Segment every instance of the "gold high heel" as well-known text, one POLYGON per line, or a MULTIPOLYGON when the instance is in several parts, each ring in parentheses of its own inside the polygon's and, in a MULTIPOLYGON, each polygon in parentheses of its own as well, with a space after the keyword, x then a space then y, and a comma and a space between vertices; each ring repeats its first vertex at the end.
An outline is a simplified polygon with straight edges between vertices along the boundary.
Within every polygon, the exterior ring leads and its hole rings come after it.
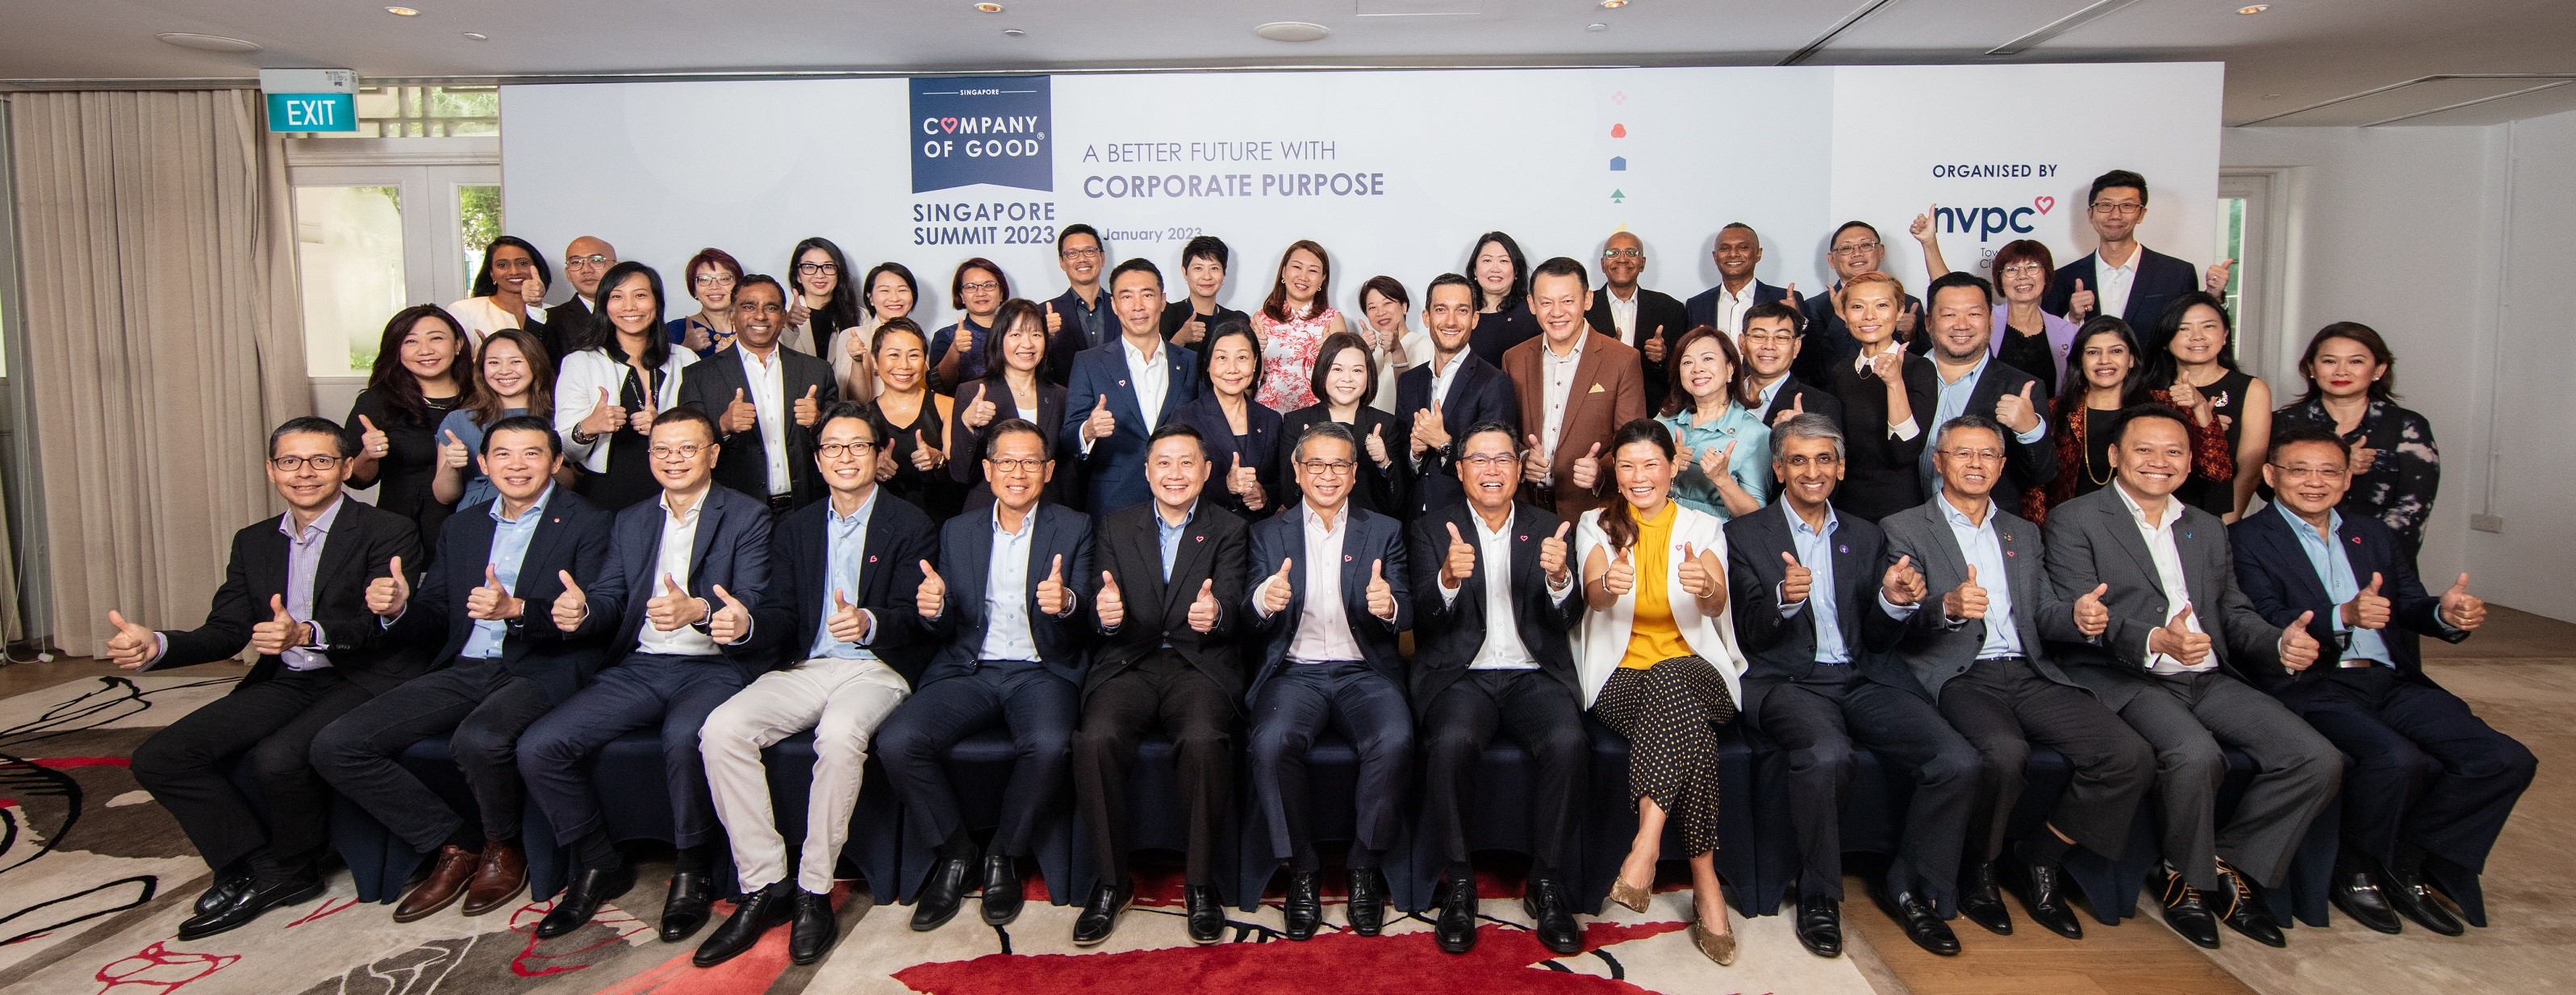
POLYGON ((1648 910, 1651 899, 1649 890, 1631 885, 1623 880, 1615 879, 1609 894, 1610 900, 1641 914, 1648 910))
POLYGON ((1721 966, 1731 966, 1735 959, 1737 947, 1735 936, 1731 931, 1724 934, 1711 933, 1694 919, 1689 928, 1691 939, 1700 952, 1721 966))

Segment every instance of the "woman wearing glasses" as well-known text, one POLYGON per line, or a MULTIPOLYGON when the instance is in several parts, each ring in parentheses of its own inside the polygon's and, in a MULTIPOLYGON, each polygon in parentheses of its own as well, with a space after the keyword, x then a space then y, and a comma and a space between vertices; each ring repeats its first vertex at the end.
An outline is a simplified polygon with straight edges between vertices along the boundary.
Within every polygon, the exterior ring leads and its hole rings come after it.
POLYGON ((787 315, 791 328, 807 328, 810 336, 802 350, 820 356, 824 345, 832 341, 841 330, 861 323, 858 295, 847 278, 851 274, 846 256, 833 241, 817 236, 799 241, 791 253, 791 281, 797 292, 787 315))
POLYGON ((682 370, 699 360, 693 352, 672 346, 665 329, 663 284, 655 269, 631 260, 612 266, 599 283, 598 311, 585 329, 569 339, 556 383, 553 422, 565 439, 565 455, 586 471, 582 495, 601 510, 613 512, 661 493, 648 456, 648 439, 655 414, 676 405, 682 370))
POLYGON ((446 310, 463 329, 469 346, 478 346, 488 332, 504 328, 536 330, 544 328, 544 297, 552 279, 551 270, 531 244, 515 236, 503 235, 494 239, 485 249, 483 262, 476 275, 470 297, 447 306, 446 310))
MULTIPOLYGON (((1993 283, 2005 300, 1994 306, 1990 353, 2003 362, 2040 380, 2045 397, 2055 398, 2060 387, 2059 378, 2079 325, 2044 309, 2040 303, 2049 290, 2054 270, 2053 256, 2042 242, 2023 238, 2008 243, 1996 252, 1992 263, 1993 283)), ((1911 231, 1922 247, 1924 263, 1929 279, 1937 279, 1951 271, 1942 255, 1933 218, 1927 213, 1916 218, 1911 231)))
POLYGON ((357 396, 343 425, 360 442, 348 478, 350 487, 381 486, 375 505, 413 520, 425 549, 434 551, 437 532, 455 505, 437 500, 432 483, 441 462, 436 428, 449 413, 457 409, 466 384, 461 358, 468 353, 467 333, 449 313, 433 305, 415 305, 396 314, 385 326, 366 389, 357 396))
MULTIPOLYGON (((1358 443, 1354 470, 1358 475, 1349 497, 1349 505, 1400 520, 1407 514, 1412 472, 1407 430, 1393 415, 1369 405, 1381 378, 1375 357, 1362 337, 1346 331, 1327 336, 1317 351, 1309 389, 1317 401, 1281 416, 1279 439, 1300 440, 1310 426, 1329 420, 1348 426, 1358 443)), ((1274 478, 1285 482, 1296 479, 1291 465, 1297 446, 1278 446, 1274 478)))
POLYGON ((979 256, 960 263, 952 275, 951 299, 961 313, 958 321, 939 330, 930 340, 928 361, 930 365, 929 380, 934 389, 947 391, 969 382, 983 379, 992 373, 989 344, 1001 307, 1011 298, 1009 282, 998 265, 979 256))
POLYGON ((918 284, 909 268, 889 260, 870 269, 861 282, 863 313, 861 324, 843 330, 826 348, 825 357, 831 362, 842 399, 863 402, 872 400, 881 388, 873 363, 875 330, 894 318, 908 318, 918 325, 922 319, 913 315, 918 299, 918 284))
POLYGON ((731 315, 733 289, 743 274, 738 260, 721 250, 710 247, 701 250, 690 258, 684 268, 685 285, 702 307, 696 314, 671 320, 667 326, 673 344, 689 350, 704 359, 730 343, 733 335, 731 315))

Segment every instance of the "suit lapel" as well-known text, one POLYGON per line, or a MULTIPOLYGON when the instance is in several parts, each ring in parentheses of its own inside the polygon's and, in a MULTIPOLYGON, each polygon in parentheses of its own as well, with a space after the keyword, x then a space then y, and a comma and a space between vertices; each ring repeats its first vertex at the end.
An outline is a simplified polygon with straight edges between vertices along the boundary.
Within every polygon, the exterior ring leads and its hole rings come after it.
POLYGON ((1855 663, 1859 658, 1859 642, 1857 628, 1858 613, 1873 587, 1873 564, 1864 561, 1838 529, 1831 538, 1833 565, 1837 582, 1843 589, 1837 592, 1837 618, 1835 622, 1841 632, 1847 653, 1855 663))
MULTIPOLYGON (((2307 553, 2300 541, 2295 524, 2288 519, 2286 510, 2276 503, 2269 506, 2263 514, 2276 518, 2258 533, 2269 548, 2265 550, 2267 557, 2292 566, 2287 572, 2295 578, 2292 582, 2302 594, 2302 603, 2332 604, 2332 598, 2323 578, 2309 564, 2307 553)), ((2358 586, 2364 577, 2358 555, 2362 547, 2354 544, 2354 534, 2347 518, 2345 525, 2330 542, 2343 543, 2358 586)))
MULTIPOLYGON (((1926 568, 1936 566, 1947 576, 1964 576, 1966 567, 1963 550, 1958 547, 1956 536, 1951 530, 1943 500, 1937 497, 1918 508, 1916 513, 1934 535, 1940 536, 1947 540, 1925 544, 1928 556, 1940 558, 1940 564, 1925 564, 1926 568)), ((1925 570, 1927 577, 1932 571, 1925 570)))
POLYGON ((1995 523, 2000 547, 2004 557, 2010 594, 2013 600, 2015 625, 2026 653, 2040 644, 2034 609, 2042 603, 2042 586, 2048 582, 2045 576, 2039 535, 2023 527, 1998 518, 1995 523), (2028 559, 2017 556, 2022 551, 2034 552, 2028 559))
MULTIPOLYGON (((1134 561, 1145 565, 1143 597, 1134 599, 1135 604, 1162 606, 1168 601, 1169 588, 1176 586, 1165 582, 1160 569, 1160 510, 1148 500, 1143 528, 1134 530, 1127 538, 1134 561)), ((1197 530, 1198 520, 1194 512, 1176 553, 1172 577, 1182 577, 1180 565, 1187 556, 1191 542, 1187 532, 1197 530)))
POLYGON ((1370 546, 1361 541, 1361 527, 1357 509, 1345 504, 1342 510, 1343 522, 1341 577, 1341 599, 1356 636, 1358 617, 1365 615, 1366 595, 1370 565, 1360 552, 1370 546))
POLYGON ((1167 384, 1155 425, 1159 426, 1171 420, 1184 402, 1185 389, 1190 383, 1193 372, 1181 358, 1180 349, 1166 344, 1159 348, 1158 355, 1167 369, 1167 384))
MULTIPOLYGON (((2110 499, 2099 503, 2101 515, 2108 520, 2108 530, 2112 535, 2112 541, 2130 556, 2138 571, 2147 577, 2157 579, 2159 585, 2163 579, 2126 504, 2116 493, 2110 499)), ((2160 588, 2155 594, 2161 599, 2162 593, 2160 588)), ((2171 610, 2174 606, 2167 605, 2165 610, 2171 610)), ((2105 487, 2119 486, 2116 482, 2105 487)))
POLYGON ((680 578, 684 588, 695 596, 700 590, 699 579, 704 575, 706 562, 718 531, 723 528, 723 508, 718 499, 720 490, 711 486, 701 498, 702 509, 699 513, 699 521, 694 533, 687 577, 680 578))
MULTIPOLYGON (((1448 395, 1441 400, 1443 426, 1453 439, 1461 437, 1471 424, 1468 420, 1472 415, 1470 404, 1460 403, 1464 399, 1475 397, 1484 380, 1484 372, 1478 368, 1481 362, 1473 353, 1462 351, 1462 358, 1452 361, 1460 364, 1460 370, 1452 377, 1448 395)), ((1430 404, 1430 381, 1426 380, 1425 405, 1430 404)))

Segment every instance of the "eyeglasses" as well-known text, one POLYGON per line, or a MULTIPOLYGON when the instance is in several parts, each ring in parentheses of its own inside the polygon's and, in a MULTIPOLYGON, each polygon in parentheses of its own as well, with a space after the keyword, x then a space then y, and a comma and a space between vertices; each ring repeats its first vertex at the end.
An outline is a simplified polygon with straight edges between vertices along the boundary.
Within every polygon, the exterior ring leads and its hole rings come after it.
POLYGON ((837 275, 839 268, 837 264, 826 262, 821 263, 807 262, 801 262, 796 265, 796 272, 800 275, 837 275))
POLYGON ((1310 474, 1321 476, 1340 476, 1352 473, 1357 466, 1356 462, 1347 460, 1327 460, 1317 459, 1300 461, 1298 465, 1302 467, 1310 474))
POLYGON ((999 290, 1000 284, 996 281, 979 281, 960 284, 959 289, 964 292, 990 292, 999 290))
POLYGON ((653 445, 647 452, 653 460, 692 459, 711 447, 694 443, 671 445, 653 445))
POLYGON ((985 460, 992 472, 999 474, 1028 474, 1033 475, 1041 472, 1050 461, 1042 458, 1007 458, 989 457, 985 460))
POLYGON ((2046 268, 2035 262, 2021 262, 2006 266, 2000 272, 2006 275, 2037 275, 2047 273, 2046 268))
POLYGON ((1645 255, 1644 250, 1637 248, 1612 248, 1604 250, 1603 255, 1605 259, 1617 259, 1621 258, 1642 259, 1645 255))
POLYGON ((344 461, 343 457, 322 455, 308 457, 302 456, 286 456, 276 457, 268 461, 279 471, 287 473, 296 473, 309 466, 317 472, 327 473, 335 469, 344 461))
POLYGON ((875 443, 839 443, 823 443, 817 446, 817 452, 823 459, 834 460, 846 457, 857 458, 873 452, 876 448, 875 443))
POLYGON ((1485 454, 1462 457, 1459 461, 1476 470, 1503 469, 1507 470, 1516 466, 1521 462, 1518 456, 1510 454, 1485 454))
POLYGON ((588 255, 571 255, 566 257, 565 264, 566 269, 605 267, 613 263, 613 259, 605 254, 590 254, 588 255))
POLYGON ((2134 217, 2143 214, 2145 206, 2139 203, 2097 203, 2090 206, 2091 213, 2113 216, 2134 217))
POLYGON ((1992 449, 1971 449, 1963 447, 1939 450, 1954 460, 1976 463, 1990 463, 2001 462, 2005 457, 2001 451, 1992 449))
POLYGON ((2348 467, 2340 466, 2314 467, 2288 467, 2274 462, 2271 466, 2282 476, 2290 481, 2317 480, 2329 483, 2342 480, 2348 476, 2348 467))
POLYGON ((1842 256, 1864 254, 1881 248, 1883 243, 1877 241, 1861 242, 1832 248, 1828 254, 1842 256))
POLYGON ((729 274, 711 273, 699 274, 695 279, 696 285, 704 287, 709 286, 731 286, 737 282, 737 278, 729 274))
POLYGON ((1060 256, 1068 260, 1097 259, 1103 257, 1103 251, 1095 246, 1090 248, 1071 248, 1060 251, 1060 256))
POLYGON ((1840 455, 1828 453, 1813 456, 1797 455, 1780 457, 1779 462, 1793 469, 1801 469, 1811 466, 1829 468, 1838 465, 1843 461, 1840 455))
POLYGON ((1796 332, 1774 331, 1760 332, 1747 330, 1740 337, 1743 343, 1747 345, 1758 343, 1788 344, 1798 341, 1800 337, 1796 332))

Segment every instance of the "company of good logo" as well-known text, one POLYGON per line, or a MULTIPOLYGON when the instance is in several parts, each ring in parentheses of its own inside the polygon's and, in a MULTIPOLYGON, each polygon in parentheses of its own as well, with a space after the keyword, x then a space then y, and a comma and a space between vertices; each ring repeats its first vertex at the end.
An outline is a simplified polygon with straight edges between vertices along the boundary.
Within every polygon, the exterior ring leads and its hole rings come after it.
POLYGON ((910 80, 910 114, 906 137, 911 146, 913 193, 983 184, 1052 192, 1051 79, 1045 76, 1012 77, 916 78, 910 80))

